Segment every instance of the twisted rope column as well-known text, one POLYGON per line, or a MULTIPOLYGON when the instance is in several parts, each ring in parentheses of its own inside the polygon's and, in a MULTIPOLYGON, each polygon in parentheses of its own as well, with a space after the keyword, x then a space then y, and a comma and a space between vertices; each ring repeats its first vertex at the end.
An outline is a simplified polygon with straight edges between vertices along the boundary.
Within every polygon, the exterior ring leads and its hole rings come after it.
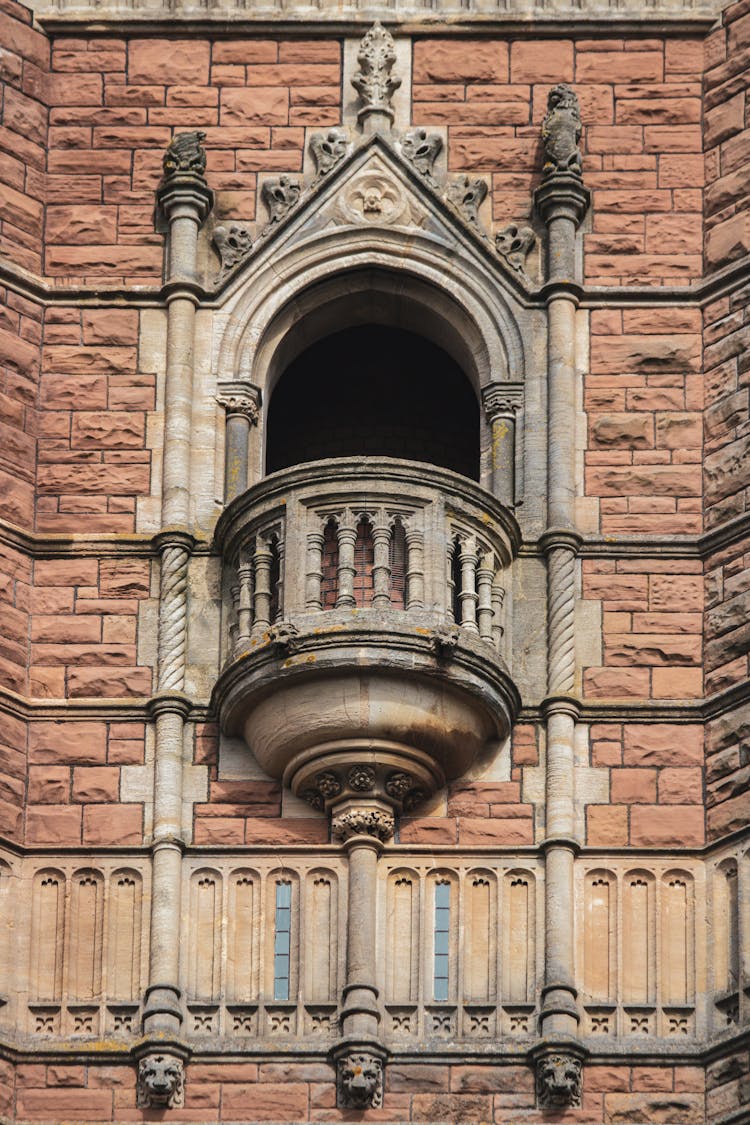
POLYGON ((164 544, 161 554, 158 654, 158 690, 162 692, 179 691, 183 690, 187 632, 187 584, 190 553, 189 546, 171 540, 164 544))

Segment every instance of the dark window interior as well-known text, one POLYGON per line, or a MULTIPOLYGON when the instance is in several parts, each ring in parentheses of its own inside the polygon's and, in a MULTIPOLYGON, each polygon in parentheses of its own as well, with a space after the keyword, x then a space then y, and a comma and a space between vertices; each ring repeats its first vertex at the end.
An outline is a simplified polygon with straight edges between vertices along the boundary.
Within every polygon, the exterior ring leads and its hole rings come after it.
POLYGON ((294 360, 280 378, 269 405, 266 466, 268 473, 310 460, 350 456, 385 456, 428 462, 479 479, 479 413, 476 395, 462 370, 448 354, 419 335, 400 329, 377 325, 364 325, 335 333, 310 346, 294 360))

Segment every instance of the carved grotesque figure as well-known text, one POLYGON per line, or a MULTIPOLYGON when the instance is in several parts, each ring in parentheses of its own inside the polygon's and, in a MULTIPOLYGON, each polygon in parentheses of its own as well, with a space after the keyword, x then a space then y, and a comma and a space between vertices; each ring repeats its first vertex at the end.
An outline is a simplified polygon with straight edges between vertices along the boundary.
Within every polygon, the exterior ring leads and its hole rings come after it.
POLYGON ((326 134, 316 134, 311 137, 309 147, 315 161, 318 176, 324 176, 329 172, 345 157, 348 144, 346 135, 341 129, 332 129, 326 134))
POLYGON ((167 177, 178 174, 190 174, 204 176, 206 168, 206 153, 202 146, 202 142, 207 135, 201 131, 176 134, 168 147, 163 158, 163 165, 164 173, 167 177))
POLYGON ((377 1055, 364 1051, 352 1053, 339 1061, 338 1072, 339 1104, 344 1107, 355 1109, 378 1108, 382 1103, 382 1084, 383 1078, 382 1061, 377 1055))
POLYGON ((548 1107, 575 1107, 581 1105, 581 1061, 574 1056, 555 1052, 540 1059, 537 1069, 537 1092, 540 1105, 548 1107))
POLYGON ((158 1107, 175 1108, 184 1105, 184 1073, 182 1060, 173 1055, 158 1053, 141 1058, 138 1065, 137 1102, 139 1108, 158 1107))
POLYGON ((574 91, 569 85, 562 83, 551 89, 548 98, 547 113, 542 126, 542 138, 545 150, 545 158, 542 175, 547 176, 564 173, 582 177, 582 158, 578 143, 581 137, 582 127, 578 100, 574 91))

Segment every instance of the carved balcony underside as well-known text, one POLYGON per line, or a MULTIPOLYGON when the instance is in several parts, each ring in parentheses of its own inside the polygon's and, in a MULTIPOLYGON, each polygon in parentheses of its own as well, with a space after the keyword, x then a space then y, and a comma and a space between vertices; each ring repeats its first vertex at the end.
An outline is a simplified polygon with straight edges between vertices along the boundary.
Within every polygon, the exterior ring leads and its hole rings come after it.
POLYGON ((372 767, 375 781, 358 795, 385 796, 399 812, 433 793, 447 778, 462 775, 490 742, 506 735, 519 699, 503 662, 505 578, 517 543, 514 519, 488 493, 459 475, 412 462, 368 458, 318 462, 274 474, 233 503, 221 519, 216 536, 225 556, 232 618, 228 631, 229 658, 214 694, 225 731, 243 735, 262 768, 320 808, 345 797, 354 765, 372 767), (334 778, 328 787, 319 779, 328 773, 334 778))

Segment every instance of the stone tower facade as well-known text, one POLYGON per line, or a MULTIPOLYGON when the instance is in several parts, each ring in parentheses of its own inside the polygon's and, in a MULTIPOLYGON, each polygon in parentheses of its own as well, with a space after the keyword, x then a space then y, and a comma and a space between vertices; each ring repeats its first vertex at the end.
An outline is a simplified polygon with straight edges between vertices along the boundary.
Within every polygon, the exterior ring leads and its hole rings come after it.
POLYGON ((1 0, 0 172, 0 1122, 391 1122, 745 1125, 750 1121, 750 580, 748 308, 750 289, 750 4, 683 0, 489 0, 396 4, 41 0, 35 10, 1 0))

